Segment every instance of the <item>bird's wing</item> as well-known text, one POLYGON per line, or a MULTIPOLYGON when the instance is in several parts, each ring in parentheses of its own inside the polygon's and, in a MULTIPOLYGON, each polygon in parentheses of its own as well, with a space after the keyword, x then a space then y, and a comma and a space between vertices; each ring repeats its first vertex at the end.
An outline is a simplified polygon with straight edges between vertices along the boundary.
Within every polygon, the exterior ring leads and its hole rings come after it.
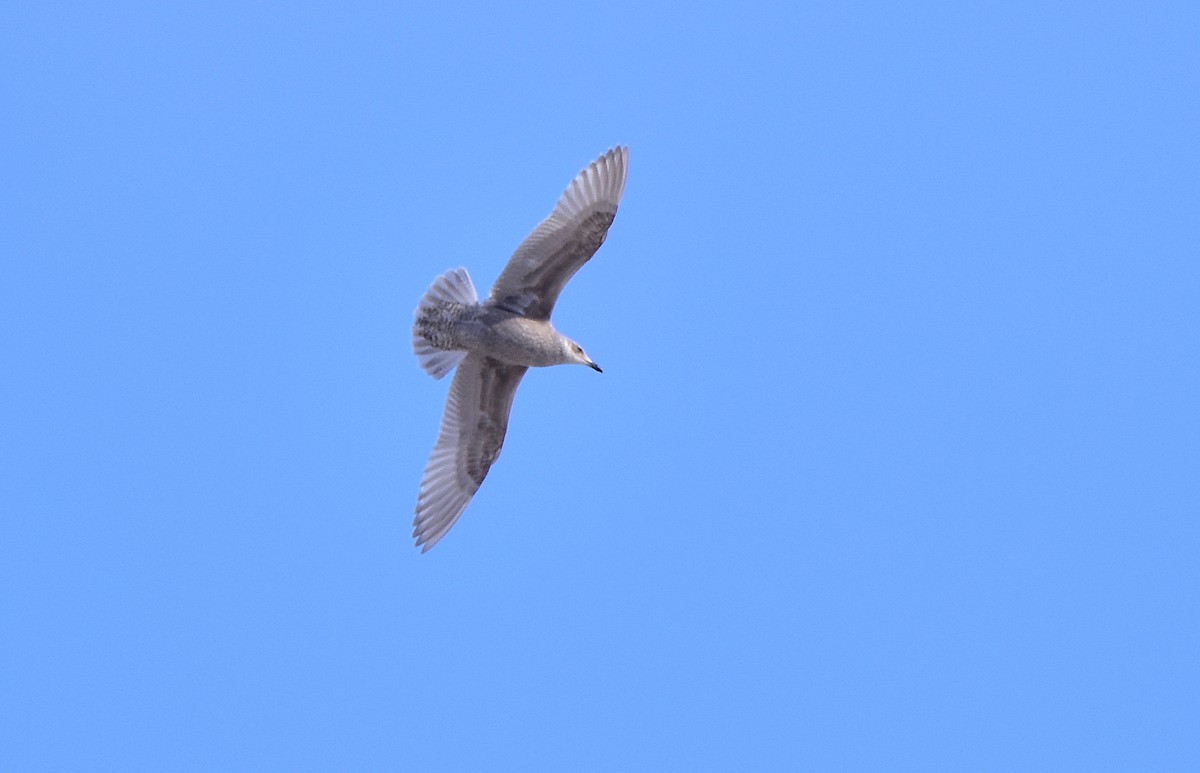
POLYGON ((628 147, 611 149, 579 173, 563 194, 553 211, 518 247, 492 289, 490 302, 531 318, 548 319, 565 284, 600 247, 615 216, 624 189, 628 166, 628 147))
POLYGON ((459 365, 451 385, 438 438, 426 467, 420 487, 413 532, 416 544, 424 553, 442 538, 462 514, 500 453, 515 392, 527 368, 506 364, 478 354, 471 354, 459 365))

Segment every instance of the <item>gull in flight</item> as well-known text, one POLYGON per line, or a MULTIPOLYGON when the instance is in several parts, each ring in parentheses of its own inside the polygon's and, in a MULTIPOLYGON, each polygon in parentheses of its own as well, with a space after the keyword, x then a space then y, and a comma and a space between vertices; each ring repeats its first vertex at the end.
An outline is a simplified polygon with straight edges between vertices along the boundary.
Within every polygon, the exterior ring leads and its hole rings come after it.
POLYGON ((492 288, 490 296, 481 302, 466 269, 452 269, 436 279, 416 308, 412 345, 422 369, 439 379, 455 369, 438 437, 424 472, 418 496, 412 536, 423 553, 437 543, 459 519, 500 453, 516 389, 528 368, 576 363, 601 371, 577 343, 557 332, 549 321, 555 304, 566 283, 603 244, 623 194, 628 166, 628 147, 612 148, 577 175, 551 212, 518 247, 492 288))

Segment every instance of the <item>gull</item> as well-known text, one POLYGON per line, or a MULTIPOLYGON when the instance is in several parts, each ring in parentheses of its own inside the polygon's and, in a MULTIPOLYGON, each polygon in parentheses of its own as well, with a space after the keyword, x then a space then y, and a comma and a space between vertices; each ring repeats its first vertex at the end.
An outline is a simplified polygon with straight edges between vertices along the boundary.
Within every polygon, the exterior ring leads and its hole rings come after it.
POLYGON ((602 372, 578 343, 556 332, 549 319, 564 285, 600 248, 614 219, 624 189, 628 166, 628 147, 612 148, 576 176, 551 212, 518 247, 493 286, 489 297, 481 302, 465 268, 449 270, 433 282, 414 313, 413 348, 421 367, 437 380, 457 368, 451 384, 437 440, 424 472, 415 512, 413 538, 423 554, 443 538, 465 510, 501 451, 516 390, 528 368, 577 363, 602 372))

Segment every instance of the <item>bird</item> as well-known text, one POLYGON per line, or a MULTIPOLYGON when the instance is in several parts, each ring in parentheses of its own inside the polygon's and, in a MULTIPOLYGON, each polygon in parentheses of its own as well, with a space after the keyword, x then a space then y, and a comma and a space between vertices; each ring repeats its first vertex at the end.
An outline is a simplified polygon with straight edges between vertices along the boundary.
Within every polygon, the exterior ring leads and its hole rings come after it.
POLYGON ((602 245, 613 222, 624 191, 629 161, 628 146, 613 147, 576 175, 551 212, 518 246, 485 299, 481 301, 466 268, 449 269, 434 281, 416 307, 411 342, 420 367, 437 380, 455 370, 436 442, 421 479, 412 532, 416 547, 425 553, 441 540, 462 515, 500 454, 516 389, 529 368, 575 363, 603 372, 578 343, 556 331, 550 317, 563 287, 602 245))

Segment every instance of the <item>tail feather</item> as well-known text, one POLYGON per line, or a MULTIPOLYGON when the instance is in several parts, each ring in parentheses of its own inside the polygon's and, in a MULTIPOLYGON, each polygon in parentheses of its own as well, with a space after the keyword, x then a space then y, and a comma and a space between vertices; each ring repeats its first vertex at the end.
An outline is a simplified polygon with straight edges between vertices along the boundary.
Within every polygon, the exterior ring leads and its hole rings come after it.
POLYGON ((448 302, 464 304, 473 304, 478 302, 478 294, 465 268, 459 268, 445 272, 434 281, 419 303, 417 311, 418 315, 425 309, 443 302, 448 302))
POLYGON ((413 331, 413 349, 422 368, 436 379, 440 379, 456 367, 467 355, 466 351, 439 347, 436 339, 436 313, 446 304, 470 305, 478 302, 478 294, 466 270, 461 268, 448 271, 436 279, 421 299, 416 310, 413 331))

